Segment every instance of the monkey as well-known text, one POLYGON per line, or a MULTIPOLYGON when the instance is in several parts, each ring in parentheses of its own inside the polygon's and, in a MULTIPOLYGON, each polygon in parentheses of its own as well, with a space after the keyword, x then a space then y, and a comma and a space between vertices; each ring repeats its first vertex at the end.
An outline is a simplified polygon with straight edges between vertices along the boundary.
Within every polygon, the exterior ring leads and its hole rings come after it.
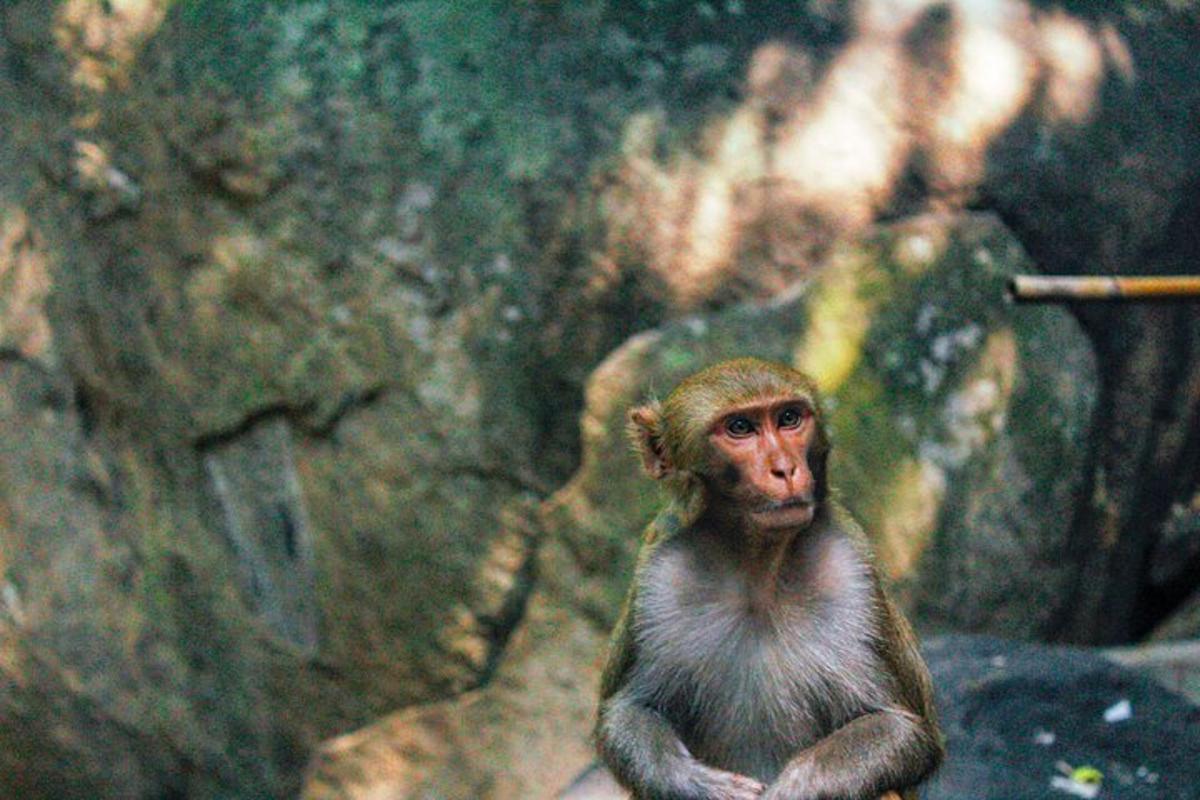
POLYGON ((885 593, 864 532, 831 493, 826 472, 830 445, 815 382, 790 367, 749 357, 714 364, 681 382, 665 399, 631 409, 628 427, 647 474, 665 484, 670 499, 645 532, 624 606, 613 633, 602 680, 594 737, 601 759, 615 778, 637 800, 855 800, 916 798, 915 788, 942 762, 944 749, 933 706, 931 680, 910 625, 885 593))

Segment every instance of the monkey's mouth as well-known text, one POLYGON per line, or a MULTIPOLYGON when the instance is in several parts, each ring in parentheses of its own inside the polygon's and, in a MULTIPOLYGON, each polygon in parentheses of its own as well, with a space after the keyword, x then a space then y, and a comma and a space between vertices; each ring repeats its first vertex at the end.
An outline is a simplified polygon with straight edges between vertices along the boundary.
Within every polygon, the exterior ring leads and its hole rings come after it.
POLYGON ((814 505, 812 498, 807 496, 799 496, 788 499, 769 503, 757 509, 757 513, 765 513, 796 508, 810 508, 814 505))
POLYGON ((759 507, 750 514, 756 522, 765 527, 788 527, 798 525, 805 525, 811 521, 814 513, 815 504, 812 498, 807 496, 800 496, 784 500, 771 502, 759 507))

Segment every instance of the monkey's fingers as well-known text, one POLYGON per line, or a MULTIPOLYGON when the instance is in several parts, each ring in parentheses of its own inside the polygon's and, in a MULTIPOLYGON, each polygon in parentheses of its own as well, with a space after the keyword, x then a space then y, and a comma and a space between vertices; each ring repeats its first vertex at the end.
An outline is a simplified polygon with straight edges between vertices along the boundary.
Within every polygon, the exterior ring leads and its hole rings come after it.
POLYGON ((766 787, 754 778, 735 773, 711 768, 707 770, 708 796, 717 800, 758 800, 766 787))
POLYGON ((730 800, 758 800, 766 788, 763 784, 752 778, 736 774, 734 784, 731 788, 731 792, 726 797, 730 800))

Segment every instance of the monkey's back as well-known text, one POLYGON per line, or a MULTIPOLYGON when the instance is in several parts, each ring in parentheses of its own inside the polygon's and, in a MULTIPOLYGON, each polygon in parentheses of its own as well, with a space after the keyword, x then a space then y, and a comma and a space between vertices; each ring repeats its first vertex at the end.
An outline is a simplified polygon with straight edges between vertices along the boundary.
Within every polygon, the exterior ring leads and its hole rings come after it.
POLYGON ((889 674, 877 655, 877 631, 872 630, 874 589, 870 568, 854 545, 833 526, 825 524, 798 543, 782 575, 775 601, 763 607, 745 577, 729 567, 729 559, 713 551, 721 542, 697 533, 680 535, 656 550, 641 570, 630 626, 638 658, 628 678, 630 688, 670 720, 693 755, 709 764, 755 777, 768 783, 792 755, 855 718, 886 703, 889 674))

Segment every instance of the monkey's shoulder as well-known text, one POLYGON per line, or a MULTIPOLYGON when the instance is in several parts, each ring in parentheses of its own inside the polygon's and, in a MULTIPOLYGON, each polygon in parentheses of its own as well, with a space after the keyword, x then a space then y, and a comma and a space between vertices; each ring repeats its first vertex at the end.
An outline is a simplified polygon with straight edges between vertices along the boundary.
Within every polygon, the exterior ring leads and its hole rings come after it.
POLYGON ((675 538, 687 528, 687 513, 680 503, 673 502, 666 505, 651 521, 643 531, 642 545, 652 547, 675 538))

